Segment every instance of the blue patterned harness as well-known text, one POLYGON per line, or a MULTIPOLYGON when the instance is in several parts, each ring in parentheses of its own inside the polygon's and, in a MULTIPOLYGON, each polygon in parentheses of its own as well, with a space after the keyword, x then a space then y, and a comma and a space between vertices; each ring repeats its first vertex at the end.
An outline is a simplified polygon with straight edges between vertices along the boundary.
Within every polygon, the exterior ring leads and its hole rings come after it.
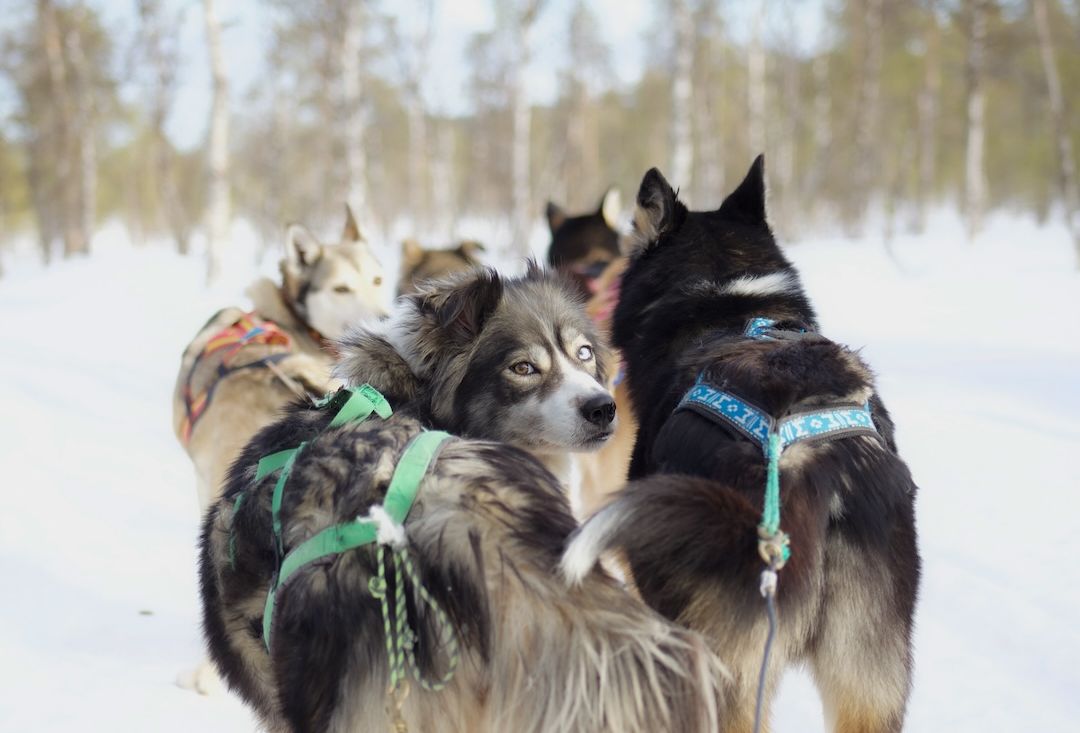
MULTIPOLYGON (((715 387, 703 381, 703 375, 699 375, 695 384, 683 397, 675 410, 690 410, 710 419, 716 419, 733 427, 742 434, 760 445, 768 457, 770 436, 774 434, 778 435, 780 452, 797 442, 819 439, 832 439, 860 435, 879 435, 873 421, 868 401, 862 405, 839 405, 831 408, 801 412, 776 420, 764 410, 730 392, 715 387)), ((745 337, 757 340, 774 340, 781 332, 776 329, 776 320, 756 316, 749 321, 744 331, 745 337)))

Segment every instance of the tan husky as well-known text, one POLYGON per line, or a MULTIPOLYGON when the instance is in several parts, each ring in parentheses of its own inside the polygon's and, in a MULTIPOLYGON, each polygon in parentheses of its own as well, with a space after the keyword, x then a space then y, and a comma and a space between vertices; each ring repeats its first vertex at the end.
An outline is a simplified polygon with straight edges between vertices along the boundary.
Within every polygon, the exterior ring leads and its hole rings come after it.
MULTIPOLYGON (((272 422, 285 405, 299 397, 320 396, 333 387, 330 372, 334 356, 327 348, 327 340, 340 338, 353 322, 383 314, 388 284, 382 266, 370 251, 348 207, 340 244, 323 244, 300 224, 288 226, 280 283, 262 277, 247 290, 254 307, 249 311, 234 307, 221 310, 206 323, 184 352, 173 398, 173 428, 194 464, 200 514, 218 498, 230 464, 259 429, 272 422)), ((216 686, 216 675, 207 661, 194 671, 182 674, 177 683, 205 694, 216 686)))

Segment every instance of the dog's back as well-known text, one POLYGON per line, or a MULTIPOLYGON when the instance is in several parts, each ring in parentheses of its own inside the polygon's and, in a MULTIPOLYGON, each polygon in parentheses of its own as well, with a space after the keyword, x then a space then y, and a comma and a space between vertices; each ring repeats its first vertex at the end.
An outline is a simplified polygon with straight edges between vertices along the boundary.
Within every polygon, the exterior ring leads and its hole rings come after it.
MULTIPOLYGON (((408 581, 409 625, 417 641, 417 669, 421 677, 439 680, 453 664, 436 606, 444 612, 460 649, 460 660, 445 689, 426 691, 413 680, 400 712, 407 728, 435 733, 458 731, 712 731, 718 714, 716 685, 724 673, 696 635, 666 624, 600 572, 569 593, 555 573, 563 545, 575 525, 560 486, 532 457, 508 445, 454 439, 444 445, 423 479, 405 527, 410 555, 432 604, 408 581)), ((375 546, 365 546, 305 567, 278 592, 268 654, 261 638, 264 601, 276 567, 270 507, 274 476, 253 484, 252 473, 260 455, 310 440, 293 467, 280 510, 286 551, 327 527, 366 515, 382 499, 398 459, 421 425, 401 411, 389 419, 325 430, 329 416, 305 407, 260 434, 236 464, 225 498, 210 511, 204 525, 201 576, 207 637, 214 658, 230 682, 274 730, 340 731, 388 729, 393 721, 386 690, 389 677, 383 611, 370 586, 378 571, 375 546)))

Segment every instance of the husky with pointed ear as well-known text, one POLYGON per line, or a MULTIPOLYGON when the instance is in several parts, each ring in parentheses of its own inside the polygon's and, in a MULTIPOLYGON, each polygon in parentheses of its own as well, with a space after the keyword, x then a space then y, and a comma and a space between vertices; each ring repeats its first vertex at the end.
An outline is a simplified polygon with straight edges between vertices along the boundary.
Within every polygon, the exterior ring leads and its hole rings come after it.
POLYGON ((369 384, 378 389, 395 410, 390 417, 332 428, 328 410, 299 404, 253 440, 233 467, 225 496, 206 515, 201 546, 201 583, 206 636, 212 656, 232 688, 255 709, 271 732, 390 730, 395 719, 387 694, 390 674, 384 618, 403 618, 419 676, 437 681, 459 660, 445 690, 422 689, 413 678, 399 709, 407 729, 429 733, 561 733, 565 731, 632 733, 715 731, 722 668, 699 636, 665 621, 599 572, 569 592, 556 571, 564 543, 575 526, 561 485, 547 469, 555 454, 597 446, 609 432, 612 404, 602 387, 604 364, 589 321, 559 279, 535 270, 509 281, 486 269, 425 286, 419 293, 402 297, 388 321, 355 330, 343 344, 339 373, 350 385, 369 384), (406 551, 417 572, 409 581, 391 580, 385 608, 370 589, 379 571, 378 549, 370 543, 302 566, 277 592, 264 643, 264 605, 278 566, 271 509, 276 476, 253 480, 259 458, 307 442, 291 466, 278 511, 284 555, 331 526, 378 514, 395 466, 423 424, 468 437, 445 442, 421 480, 415 503, 403 524, 386 527, 386 541, 406 551))
POLYGON ((571 216, 555 203, 547 202, 546 213, 552 237, 548 253, 549 264, 572 277, 580 286, 584 294, 589 295, 595 292, 595 281, 609 264, 620 256, 619 235, 617 225, 621 204, 621 198, 617 189, 611 187, 604 195, 597 210, 580 215, 571 216))
POLYGON ((562 559, 564 572, 575 583, 587 578, 598 556, 608 549, 620 551, 644 600, 666 616, 705 634, 734 674, 721 729, 735 733, 752 730, 758 678, 767 632, 765 603, 759 590, 766 555, 780 565, 777 595, 779 627, 763 690, 768 703, 785 668, 808 663, 821 694, 829 724, 837 733, 900 731, 910 690, 912 621, 920 575, 914 516, 915 483, 896 449, 893 423, 878 395, 870 369, 856 353, 819 335, 815 315, 795 270, 782 254, 766 222, 763 160, 759 156, 742 184, 715 211, 689 212, 657 169, 649 171, 641 184, 634 221, 636 242, 614 318, 614 343, 622 352, 640 425, 630 470, 631 483, 575 537, 562 559), (778 456, 781 531, 789 538, 789 560, 771 519, 763 518, 768 461, 778 456))
POLYGON ((426 248, 414 239, 407 239, 402 242, 401 264, 397 291, 399 295, 415 292, 423 282, 444 277, 478 267, 482 265, 481 255, 486 250, 480 242, 469 240, 461 241, 458 245, 444 248, 426 248))
MULTIPOLYGON (((176 434, 194 464, 201 513, 219 496, 229 465, 258 430, 273 421, 284 406, 299 395, 323 395, 331 385, 332 352, 326 348, 327 339, 340 337, 351 323, 384 313, 387 286, 381 265, 370 252, 351 211, 346 206, 346 222, 340 243, 322 244, 304 226, 293 224, 287 228, 284 258, 280 262, 281 282, 260 278, 247 290, 254 307, 248 311, 234 307, 217 312, 203 327, 184 351, 173 399, 173 421, 176 434)), ((216 684, 212 669, 204 662, 195 672, 182 674, 179 683, 206 693, 216 684)))

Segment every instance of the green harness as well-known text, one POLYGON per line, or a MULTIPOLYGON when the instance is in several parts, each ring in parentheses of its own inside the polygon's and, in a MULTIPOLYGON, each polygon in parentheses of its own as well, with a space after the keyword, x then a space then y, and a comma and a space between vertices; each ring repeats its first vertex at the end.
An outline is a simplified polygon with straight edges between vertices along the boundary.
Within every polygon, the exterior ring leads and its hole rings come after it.
MULTIPOLYGON (((268 651, 277 592, 301 569, 316 561, 376 542, 378 574, 368 582, 372 595, 380 600, 391 680, 390 690, 400 696, 399 689, 410 670, 424 689, 441 690, 452 678, 459 660, 458 645, 447 615, 423 586, 406 549, 403 525, 415 501, 421 482, 442 445, 453 436, 441 431, 422 431, 410 441, 398 462, 382 505, 373 507, 369 515, 326 528, 285 554, 280 513, 284 489, 296 460, 308 442, 264 457, 258 463, 255 482, 280 469, 280 474, 274 488, 271 506, 275 549, 281 565, 267 596, 263 617, 263 638, 268 651), (424 604, 432 610, 440 627, 441 641, 448 651, 449 661, 446 673, 438 681, 428 681, 421 676, 414 653, 415 638, 408 624, 404 576, 409 578, 424 604), (396 612, 392 620, 386 580, 387 564, 383 548, 391 546, 391 558, 395 581, 394 605, 396 612)), ((366 384, 360 387, 343 389, 318 401, 317 407, 338 407, 328 429, 366 420, 374 413, 384 420, 392 415, 392 409, 381 393, 366 384)), ((234 537, 229 536, 230 562, 235 560, 234 537)), ((234 514, 242 504, 245 496, 242 492, 234 502, 234 514)))

